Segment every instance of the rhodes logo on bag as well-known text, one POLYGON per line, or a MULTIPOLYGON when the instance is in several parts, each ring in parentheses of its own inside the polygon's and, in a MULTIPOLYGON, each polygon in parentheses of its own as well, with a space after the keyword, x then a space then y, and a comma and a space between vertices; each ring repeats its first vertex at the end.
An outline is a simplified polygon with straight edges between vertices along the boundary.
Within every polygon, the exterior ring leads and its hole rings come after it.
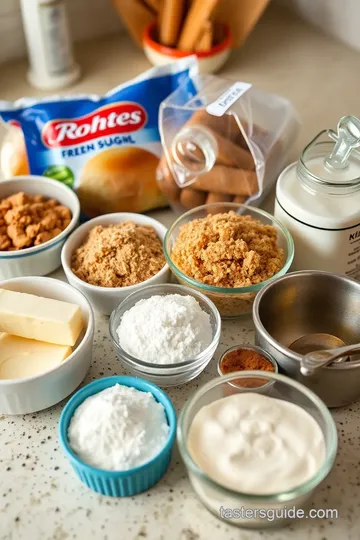
MULTIPOLYGON (((119 103, 109 106, 104 107, 92 113, 81 118, 70 121, 58 120, 53 120, 44 125, 42 132, 42 141, 47 148, 65 147, 82 144, 99 138, 113 135, 126 134, 134 132, 143 128, 147 121, 147 114, 144 108, 140 104, 128 102, 129 103, 119 103)), ((101 149, 108 145, 112 141, 101 140, 98 147, 101 149)), ((131 137, 124 142, 132 143, 131 137)))

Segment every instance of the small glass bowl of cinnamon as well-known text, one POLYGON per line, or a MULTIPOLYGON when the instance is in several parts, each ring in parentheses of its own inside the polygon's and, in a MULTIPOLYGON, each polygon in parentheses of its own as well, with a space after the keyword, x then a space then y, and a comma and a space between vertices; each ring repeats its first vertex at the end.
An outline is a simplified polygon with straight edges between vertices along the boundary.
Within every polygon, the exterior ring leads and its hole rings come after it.
MULTIPOLYGON (((278 373, 278 365, 274 358, 266 351, 260 347, 248 345, 236 345, 226 350, 220 358, 217 365, 217 369, 220 376, 228 375, 229 373, 254 370, 268 372, 278 373)), ((240 392, 242 388, 247 389, 251 388, 258 393, 267 393, 272 385, 272 381, 266 382, 259 378, 248 378, 235 380, 228 384, 229 390, 225 393, 228 395, 240 392)))

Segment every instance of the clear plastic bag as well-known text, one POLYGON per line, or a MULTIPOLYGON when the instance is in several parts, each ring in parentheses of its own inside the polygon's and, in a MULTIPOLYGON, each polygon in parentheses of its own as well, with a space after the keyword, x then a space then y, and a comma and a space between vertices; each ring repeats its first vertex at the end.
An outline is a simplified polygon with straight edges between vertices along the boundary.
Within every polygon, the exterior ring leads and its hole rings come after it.
POLYGON ((258 204, 275 181, 277 176, 286 163, 288 152, 298 132, 299 124, 295 110, 289 101, 279 96, 262 91, 247 83, 230 81, 213 76, 196 75, 192 79, 192 85, 188 82, 182 85, 160 104, 159 125, 164 154, 157 169, 157 183, 174 209, 181 212, 206 203, 232 202, 258 204))

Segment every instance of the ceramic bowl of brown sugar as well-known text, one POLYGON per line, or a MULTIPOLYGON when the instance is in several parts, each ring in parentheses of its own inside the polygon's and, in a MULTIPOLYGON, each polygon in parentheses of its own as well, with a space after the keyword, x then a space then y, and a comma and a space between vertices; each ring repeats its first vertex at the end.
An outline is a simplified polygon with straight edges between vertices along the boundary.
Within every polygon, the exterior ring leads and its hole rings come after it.
POLYGON ((130 294, 139 290, 145 286, 167 283, 170 273, 163 254, 162 245, 167 229, 164 225, 154 219, 144 215, 132 213, 114 213, 101 216, 90 220, 82 225, 69 237, 64 246, 61 255, 62 265, 69 283, 85 295, 96 311, 108 315, 130 294))
POLYGON ((289 231, 274 217, 262 210, 238 203, 213 203, 194 208, 177 219, 167 232, 164 242, 164 250, 166 261, 174 275, 181 284, 191 287, 208 296, 215 304, 223 318, 232 318, 250 314, 256 294, 268 283, 285 274, 290 268, 294 254, 294 243, 289 231))

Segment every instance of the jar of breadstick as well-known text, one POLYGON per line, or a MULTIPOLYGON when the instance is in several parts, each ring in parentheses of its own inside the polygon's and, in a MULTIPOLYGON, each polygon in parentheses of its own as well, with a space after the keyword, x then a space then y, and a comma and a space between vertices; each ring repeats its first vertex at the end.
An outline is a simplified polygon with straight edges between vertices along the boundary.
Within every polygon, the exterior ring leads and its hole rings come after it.
POLYGON ((245 82, 233 82, 213 76, 194 75, 190 85, 188 80, 164 101, 160 108, 159 124, 164 153, 157 170, 157 180, 160 188, 175 211, 182 212, 204 204, 228 202, 259 204, 275 181, 278 174, 287 161, 290 147, 297 133, 299 125, 296 113, 289 101, 279 96, 262 91, 245 82))

